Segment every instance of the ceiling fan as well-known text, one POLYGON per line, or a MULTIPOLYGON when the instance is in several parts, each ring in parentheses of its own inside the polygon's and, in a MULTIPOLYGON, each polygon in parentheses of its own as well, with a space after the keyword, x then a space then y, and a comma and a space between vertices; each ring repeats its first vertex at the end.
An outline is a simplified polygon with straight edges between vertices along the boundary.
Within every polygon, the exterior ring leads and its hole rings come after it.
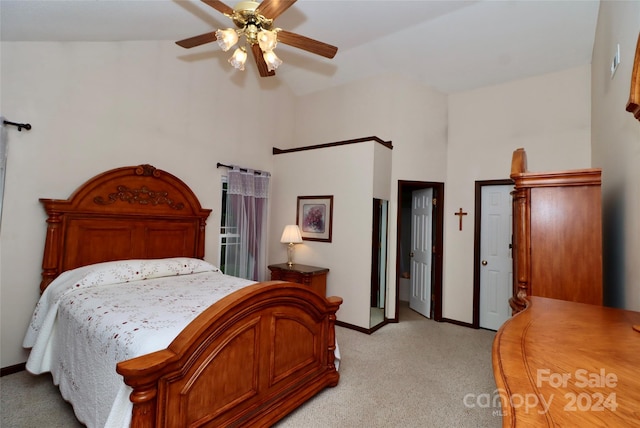
MULTIPOLYGON (((191 48, 215 41, 226 51, 236 44, 239 40, 243 36, 253 55, 261 77, 275 76, 275 70, 282 62, 273 52, 278 42, 298 48, 328 58, 333 58, 337 52, 337 47, 291 32, 273 26, 273 21, 295 3, 296 0, 264 0, 260 3, 253 0, 247 0, 241 1, 233 8, 218 0, 201 0, 206 4, 220 12, 232 20, 238 29, 230 28, 207 33, 175 42, 180 46, 186 48, 191 48)), ((239 46, 229 61, 236 69, 243 70, 247 57, 247 47, 239 46)))

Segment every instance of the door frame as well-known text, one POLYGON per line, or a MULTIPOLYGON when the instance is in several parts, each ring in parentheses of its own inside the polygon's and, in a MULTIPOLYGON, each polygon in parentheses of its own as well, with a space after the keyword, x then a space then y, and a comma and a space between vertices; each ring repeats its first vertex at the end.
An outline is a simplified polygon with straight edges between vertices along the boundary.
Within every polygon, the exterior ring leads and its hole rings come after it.
POLYGON ((486 186, 509 185, 515 185, 512 179, 497 179, 495 180, 479 180, 475 182, 475 198, 474 209, 475 213, 474 220, 474 253, 473 284, 473 318, 471 328, 480 329, 480 263, 481 253, 480 255, 481 222, 482 188, 486 186))
POLYGON ((396 252, 396 263, 395 286, 396 291, 395 300, 395 312, 394 319, 388 321, 395 322, 399 322, 399 296, 401 268, 400 264, 401 254, 402 218, 402 206, 403 194, 426 188, 433 188, 433 196, 437 201, 433 215, 433 221, 434 227, 432 232, 433 240, 432 244, 435 250, 432 263, 432 270, 433 320, 438 321, 442 321, 442 300, 443 266, 444 200, 444 183, 440 182, 433 182, 402 180, 398 180, 397 203, 397 207, 396 252))
POLYGON ((371 307, 379 307, 380 301, 380 294, 381 288, 384 288, 384 292, 385 298, 381 300, 385 308, 384 302, 389 289, 385 281, 384 287, 380 286, 381 281, 387 278, 388 252, 388 202, 378 198, 373 198, 373 216, 372 239, 372 252, 371 257, 372 261, 371 274, 371 290, 370 303, 371 307), (382 249, 380 236, 383 232, 385 236, 385 250, 384 259, 381 263, 380 254, 382 249), (382 225, 382 217, 381 213, 384 202, 387 202, 387 213, 386 222, 382 225), (385 268, 384 276, 379 275, 381 266, 385 268))

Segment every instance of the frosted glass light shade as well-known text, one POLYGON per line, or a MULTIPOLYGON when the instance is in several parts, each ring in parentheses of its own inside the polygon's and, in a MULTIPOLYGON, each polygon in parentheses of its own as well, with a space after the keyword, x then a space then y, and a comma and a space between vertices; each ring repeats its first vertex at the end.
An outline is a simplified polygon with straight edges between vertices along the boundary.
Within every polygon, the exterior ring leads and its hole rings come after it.
POLYGON ((272 51, 276 47, 277 43, 277 37, 275 31, 264 30, 260 30, 258 34, 258 42, 260 47, 263 52, 272 51))
POLYGON ((229 29, 222 30, 218 29, 216 32, 217 41, 222 50, 226 52, 227 51, 238 42, 238 35, 235 29, 227 28, 229 29))
POLYGON ((246 61, 247 57, 247 53, 244 47, 239 47, 241 48, 237 48, 232 57, 228 61, 233 67, 239 70, 243 71, 246 61))
POLYGON ((263 57, 267 66, 268 70, 269 71, 273 71, 278 68, 278 66, 282 64, 282 60, 281 60, 277 57, 273 51, 267 51, 263 53, 263 57))

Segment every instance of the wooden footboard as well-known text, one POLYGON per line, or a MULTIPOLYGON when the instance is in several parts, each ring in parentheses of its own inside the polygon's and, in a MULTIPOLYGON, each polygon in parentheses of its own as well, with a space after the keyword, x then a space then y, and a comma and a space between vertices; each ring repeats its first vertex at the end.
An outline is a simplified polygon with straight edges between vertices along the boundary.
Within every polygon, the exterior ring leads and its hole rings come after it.
POLYGON ((185 328, 166 349, 119 363, 116 370, 133 389, 131 400, 134 405, 131 426, 135 428, 187 427, 270 426, 324 388, 338 384, 339 376, 334 364, 335 338, 335 314, 342 302, 340 297, 323 298, 302 285, 278 281, 271 281, 253 285, 232 294, 210 307, 185 328))

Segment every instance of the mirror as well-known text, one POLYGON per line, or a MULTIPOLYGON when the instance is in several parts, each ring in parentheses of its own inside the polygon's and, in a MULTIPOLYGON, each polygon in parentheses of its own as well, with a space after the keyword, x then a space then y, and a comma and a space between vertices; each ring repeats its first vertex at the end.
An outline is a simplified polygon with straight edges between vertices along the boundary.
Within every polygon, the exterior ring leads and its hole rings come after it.
POLYGON ((387 235, 388 213, 388 201, 380 199, 374 198, 373 203, 372 251, 371 291, 370 298, 371 303, 370 316, 370 328, 380 325, 385 321, 385 305, 387 282, 387 254, 388 250, 387 235))

